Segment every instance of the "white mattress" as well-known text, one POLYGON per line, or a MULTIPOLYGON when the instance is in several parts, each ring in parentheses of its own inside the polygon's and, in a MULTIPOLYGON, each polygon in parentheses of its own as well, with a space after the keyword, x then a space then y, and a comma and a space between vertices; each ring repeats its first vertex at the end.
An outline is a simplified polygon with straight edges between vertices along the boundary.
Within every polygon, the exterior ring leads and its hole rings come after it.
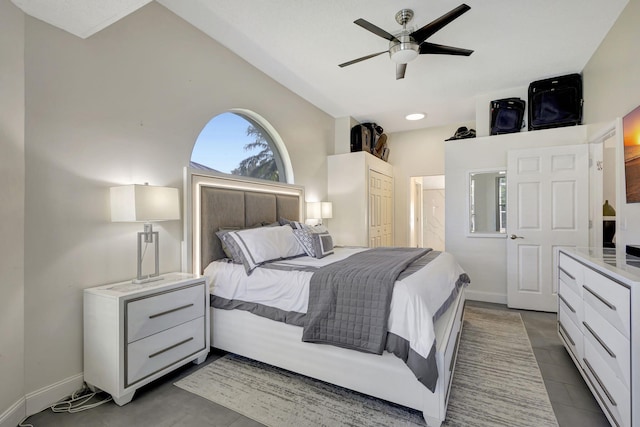
MULTIPOLYGON (((434 343, 435 337, 433 316, 451 294, 460 275, 464 273, 451 254, 443 252, 427 265, 411 275, 396 283, 392 294, 391 309, 388 324, 388 331, 409 341, 411 348, 423 357, 427 357, 434 343)), ((258 267, 248 277, 242 265, 218 261, 213 261, 204 271, 211 293, 226 299, 257 303, 287 311, 303 313, 307 312, 310 279, 313 273, 305 271, 288 271, 258 267)), ((274 263, 281 266, 292 265, 317 267, 341 260, 367 248, 335 248, 335 253, 321 259, 310 257, 303 257, 274 263)))

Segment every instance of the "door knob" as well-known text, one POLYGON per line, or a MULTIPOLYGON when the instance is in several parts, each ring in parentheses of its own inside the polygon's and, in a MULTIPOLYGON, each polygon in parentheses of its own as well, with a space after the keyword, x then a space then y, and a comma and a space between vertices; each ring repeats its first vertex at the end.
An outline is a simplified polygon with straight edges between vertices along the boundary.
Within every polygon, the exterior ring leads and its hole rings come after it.
POLYGON ((525 237, 514 235, 516 234, 511 234, 510 237, 510 239, 514 240, 517 239, 522 239, 525 237))

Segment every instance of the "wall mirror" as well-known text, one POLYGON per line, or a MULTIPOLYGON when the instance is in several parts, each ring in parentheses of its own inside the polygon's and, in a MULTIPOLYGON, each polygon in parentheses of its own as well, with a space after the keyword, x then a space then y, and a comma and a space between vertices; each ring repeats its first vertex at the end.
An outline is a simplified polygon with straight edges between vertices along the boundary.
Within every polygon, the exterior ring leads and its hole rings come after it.
POLYGON ((468 196, 467 200, 468 212, 468 236, 477 237, 505 237, 507 224, 507 179, 506 168, 497 168, 492 170, 470 171, 468 175, 468 196))

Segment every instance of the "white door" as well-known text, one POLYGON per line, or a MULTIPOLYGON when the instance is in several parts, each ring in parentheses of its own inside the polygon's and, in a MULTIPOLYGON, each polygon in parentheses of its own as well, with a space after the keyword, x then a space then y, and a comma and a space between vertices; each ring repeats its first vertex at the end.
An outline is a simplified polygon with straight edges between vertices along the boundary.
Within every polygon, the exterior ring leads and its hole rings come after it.
POLYGON ((553 312, 557 311, 557 273, 553 268, 558 249, 566 247, 588 246, 589 237, 588 224, 589 205, 588 182, 588 144, 508 151, 507 187, 507 299, 509 307, 553 312))
POLYGON ((369 172, 369 247, 393 246, 393 178, 385 175, 371 169, 369 172))

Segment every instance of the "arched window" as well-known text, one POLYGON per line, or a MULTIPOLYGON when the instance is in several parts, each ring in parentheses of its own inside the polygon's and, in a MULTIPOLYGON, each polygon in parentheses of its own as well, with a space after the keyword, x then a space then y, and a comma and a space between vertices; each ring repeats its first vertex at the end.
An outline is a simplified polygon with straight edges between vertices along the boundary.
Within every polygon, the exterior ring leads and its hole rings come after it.
POLYGON ((191 167, 218 172, 274 181, 293 183, 293 173, 290 160, 283 142, 273 127, 259 115, 248 110, 235 109, 212 118, 204 127, 196 140, 191 156, 191 167))

